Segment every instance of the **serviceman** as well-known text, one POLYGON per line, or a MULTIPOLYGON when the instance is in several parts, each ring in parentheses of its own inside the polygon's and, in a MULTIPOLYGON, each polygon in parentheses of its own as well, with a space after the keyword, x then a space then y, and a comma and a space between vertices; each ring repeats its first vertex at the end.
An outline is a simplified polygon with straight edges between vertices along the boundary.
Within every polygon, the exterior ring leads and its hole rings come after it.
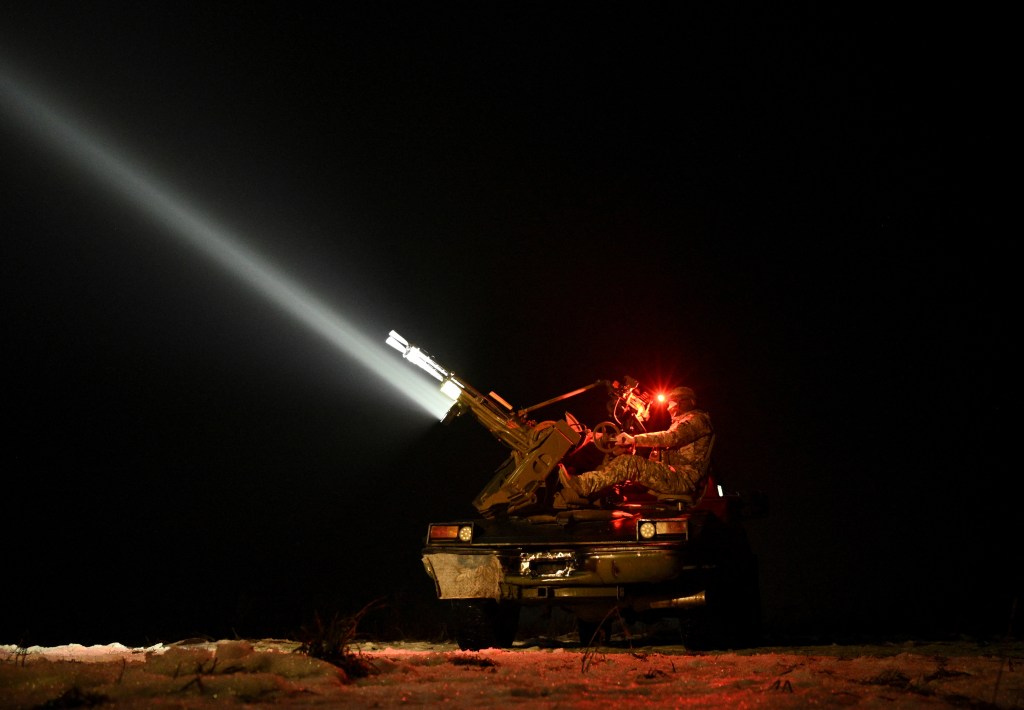
POLYGON ((665 396, 672 423, 666 431, 640 433, 634 436, 624 433, 619 434, 616 444, 634 450, 614 457, 596 469, 576 476, 570 475, 563 466, 559 470, 562 499, 570 505, 581 505, 589 503, 588 498, 609 487, 627 481, 644 486, 658 493, 698 496, 705 481, 711 449, 713 430, 709 414, 698 408, 695 391, 688 387, 676 387, 665 396), (635 454, 635 447, 652 448, 650 457, 646 458, 635 454))

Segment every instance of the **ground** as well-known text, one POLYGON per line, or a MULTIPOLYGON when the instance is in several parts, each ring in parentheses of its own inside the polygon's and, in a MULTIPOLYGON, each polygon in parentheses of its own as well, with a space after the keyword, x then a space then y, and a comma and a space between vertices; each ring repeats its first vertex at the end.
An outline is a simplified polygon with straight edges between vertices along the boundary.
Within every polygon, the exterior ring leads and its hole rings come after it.
POLYGON ((299 643, 281 640, 193 641, 134 650, 123 646, 0 647, 0 709, 88 707, 201 709, 244 704, 248 706, 385 708, 444 704, 452 708, 502 707, 526 702, 534 709, 607 707, 640 699, 649 708, 794 708, 814 705, 865 708, 1024 708, 1024 643, 913 643, 847 646, 768 647, 736 652, 695 653, 675 645, 644 645, 644 639, 613 639, 607 646, 587 648, 566 638, 519 641, 513 649, 466 652, 449 643, 356 643, 347 649, 365 676, 298 652, 299 643))

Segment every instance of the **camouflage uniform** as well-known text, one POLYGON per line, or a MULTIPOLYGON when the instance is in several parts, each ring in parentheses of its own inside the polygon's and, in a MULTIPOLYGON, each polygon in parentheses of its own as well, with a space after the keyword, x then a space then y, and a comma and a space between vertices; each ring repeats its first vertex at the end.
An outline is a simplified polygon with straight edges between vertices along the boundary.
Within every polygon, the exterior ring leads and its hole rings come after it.
POLYGON ((650 459, 631 454, 617 456, 593 471, 581 474, 574 479, 583 495, 589 496, 607 487, 627 481, 639 484, 661 493, 691 494, 702 484, 713 433, 710 416, 702 410, 694 409, 675 415, 667 431, 644 433, 635 436, 636 447, 653 447, 650 459))

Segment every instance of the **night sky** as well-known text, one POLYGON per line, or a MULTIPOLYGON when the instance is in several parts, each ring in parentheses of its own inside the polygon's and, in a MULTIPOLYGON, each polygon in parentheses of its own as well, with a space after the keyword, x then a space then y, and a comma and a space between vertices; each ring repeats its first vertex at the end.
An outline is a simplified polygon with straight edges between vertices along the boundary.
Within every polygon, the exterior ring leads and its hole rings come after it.
MULTIPOLYGON (((1023 564, 1009 457, 1003 456, 1009 383, 1011 263, 1007 230, 995 225, 1002 158, 1000 44, 982 19, 800 4, 777 7, 636 3, 363 3, 53 2, 0 2, 0 271, 6 375, 0 642, 146 643, 198 636, 292 636, 316 614, 349 613, 384 598, 391 632, 418 634, 437 607, 418 556, 427 521, 474 514, 471 502, 504 456, 501 446, 468 417, 444 428, 397 390, 182 241, 126 196, 101 183, 21 121, 11 107, 11 81, 31 89, 193 208, 233 233, 376 341, 394 328, 479 389, 525 407, 604 378, 635 377, 647 387, 690 384, 717 425, 715 467, 729 488, 765 490, 772 512, 748 529, 761 563, 766 623, 777 634, 994 634, 1006 631, 1023 564)), ((605 400, 596 394, 559 406, 596 425, 605 400)))

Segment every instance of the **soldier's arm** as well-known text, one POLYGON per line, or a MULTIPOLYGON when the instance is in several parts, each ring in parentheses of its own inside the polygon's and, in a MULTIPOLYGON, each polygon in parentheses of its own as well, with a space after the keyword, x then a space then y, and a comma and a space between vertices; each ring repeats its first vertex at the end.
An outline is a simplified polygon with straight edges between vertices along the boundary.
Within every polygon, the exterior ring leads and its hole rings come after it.
POLYGON ((676 420, 667 431, 642 433, 635 436, 635 444, 639 447, 670 448, 682 446, 698 439, 710 433, 710 427, 705 417, 695 416, 676 420))

